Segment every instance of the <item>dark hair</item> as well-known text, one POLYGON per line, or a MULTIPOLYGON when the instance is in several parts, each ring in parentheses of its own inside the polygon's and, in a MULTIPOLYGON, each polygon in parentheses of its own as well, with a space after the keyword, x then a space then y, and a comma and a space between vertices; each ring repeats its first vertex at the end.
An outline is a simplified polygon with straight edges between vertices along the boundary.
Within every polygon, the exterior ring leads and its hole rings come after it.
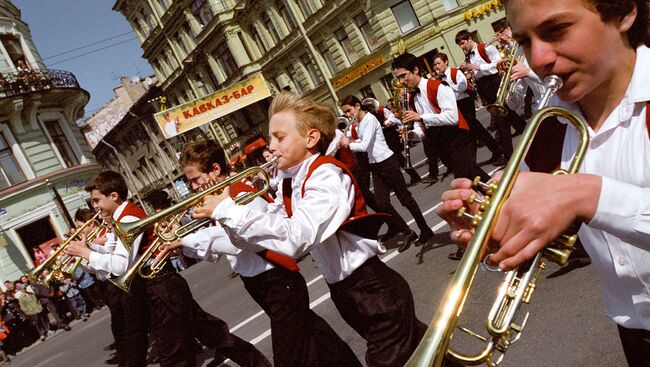
POLYGON ((433 58, 434 62, 436 58, 440 58, 443 62, 448 62, 448 56, 444 53, 437 53, 433 58))
POLYGON ((462 30, 458 32, 455 37, 455 42, 458 46, 460 44, 461 40, 468 40, 472 38, 471 33, 467 30, 462 30))
POLYGON ((363 105, 362 106, 361 102, 358 97, 357 97, 353 95, 348 95, 342 99, 340 103, 341 106, 346 105, 353 106, 353 107, 357 104, 359 104, 361 109, 362 110, 367 112, 369 109, 363 105))
POLYGON ((509 25, 506 19, 504 18, 492 23, 492 28, 494 32, 501 32, 508 28, 510 26, 509 25))
POLYGON ((75 212, 74 219, 75 221, 84 222, 86 222, 94 217, 95 213, 93 210, 86 208, 80 208, 75 212))
POLYGON ((417 66, 419 69, 419 63, 418 59, 415 55, 408 53, 404 53, 394 58, 391 65, 391 69, 394 70, 398 68, 403 68, 414 73, 417 66))
POLYGON ((209 140, 198 140, 187 145, 184 149, 181 156, 180 163, 181 168, 193 165, 203 173, 208 173, 212 171, 214 163, 216 163, 220 166, 222 174, 227 174, 229 171, 229 167, 226 161, 225 153, 221 147, 216 142, 209 140))
POLYGON ((151 205, 154 210, 161 210, 171 206, 172 202, 171 198, 167 192, 163 190, 155 190, 147 196, 146 201, 151 205))
POLYGON ((128 195, 128 187, 122 175, 114 171, 102 171, 91 180, 89 184, 85 187, 85 191, 90 192, 97 189, 102 195, 109 195, 113 192, 118 193, 120 200, 126 200, 128 195))

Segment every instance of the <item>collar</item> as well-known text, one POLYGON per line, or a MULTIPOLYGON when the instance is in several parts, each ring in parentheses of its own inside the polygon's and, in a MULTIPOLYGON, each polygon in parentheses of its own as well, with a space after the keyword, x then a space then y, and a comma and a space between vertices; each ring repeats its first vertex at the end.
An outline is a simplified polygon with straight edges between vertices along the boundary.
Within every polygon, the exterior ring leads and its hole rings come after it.
POLYGON ((311 164, 321 153, 317 153, 312 156, 306 159, 297 165, 287 169, 279 171, 282 173, 281 177, 283 178, 292 177, 297 178, 306 176, 308 169, 311 164))
POLYGON ((422 77, 418 85, 418 87, 422 93, 426 94, 427 87, 428 81, 429 79, 422 77))
POLYGON ((121 204, 120 204, 113 214, 112 218, 113 218, 114 221, 117 221, 121 214, 128 204, 128 200, 126 200, 121 204))

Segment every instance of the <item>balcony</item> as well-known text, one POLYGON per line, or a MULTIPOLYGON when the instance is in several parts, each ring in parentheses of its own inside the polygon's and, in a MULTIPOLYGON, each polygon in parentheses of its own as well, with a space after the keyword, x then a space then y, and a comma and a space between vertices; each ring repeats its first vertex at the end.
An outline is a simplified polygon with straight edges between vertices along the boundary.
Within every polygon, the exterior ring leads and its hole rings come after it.
POLYGON ((41 92, 56 89, 73 89, 80 90, 81 88, 75 76, 70 72, 59 70, 30 70, 13 73, 0 74, 0 99, 22 95, 37 92, 41 92))

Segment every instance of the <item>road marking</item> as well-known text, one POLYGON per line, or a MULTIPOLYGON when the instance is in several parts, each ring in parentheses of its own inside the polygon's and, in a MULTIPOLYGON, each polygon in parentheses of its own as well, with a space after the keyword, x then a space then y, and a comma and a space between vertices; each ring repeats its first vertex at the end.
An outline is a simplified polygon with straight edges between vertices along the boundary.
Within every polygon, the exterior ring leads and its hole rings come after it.
MULTIPOLYGON (((265 313, 262 310, 242 322, 231 329, 230 332, 233 332, 265 313)), ((310 308, 312 309, 329 299, 330 299, 330 292, 327 293, 310 303, 310 308)), ((249 342, 254 345, 255 345, 271 335, 271 330, 268 329, 249 342)), ((400 254, 396 249, 394 251, 383 257, 381 260, 386 263, 400 254)), ((448 224, 444 220, 431 227, 432 231, 435 232, 448 224)), ((442 204, 442 202, 438 202, 438 203, 423 213, 423 215, 429 214, 442 204)), ((306 284, 309 286, 324 278, 320 274, 306 284)), ((501 168, 498 167, 487 173, 491 176, 495 172, 501 168)), ((406 223, 410 226, 416 221, 412 219, 406 223)))

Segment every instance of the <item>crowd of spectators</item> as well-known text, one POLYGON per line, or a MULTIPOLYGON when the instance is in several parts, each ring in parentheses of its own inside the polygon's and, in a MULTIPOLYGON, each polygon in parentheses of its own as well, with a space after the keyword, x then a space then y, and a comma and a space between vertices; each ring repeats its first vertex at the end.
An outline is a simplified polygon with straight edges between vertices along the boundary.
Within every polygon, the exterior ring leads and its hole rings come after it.
POLYGON ((18 60, 16 66, 16 73, 12 74, 0 74, 0 97, 5 96, 31 92, 50 88, 52 84, 52 80, 48 73, 40 72, 34 70, 30 67, 22 60, 18 60))

